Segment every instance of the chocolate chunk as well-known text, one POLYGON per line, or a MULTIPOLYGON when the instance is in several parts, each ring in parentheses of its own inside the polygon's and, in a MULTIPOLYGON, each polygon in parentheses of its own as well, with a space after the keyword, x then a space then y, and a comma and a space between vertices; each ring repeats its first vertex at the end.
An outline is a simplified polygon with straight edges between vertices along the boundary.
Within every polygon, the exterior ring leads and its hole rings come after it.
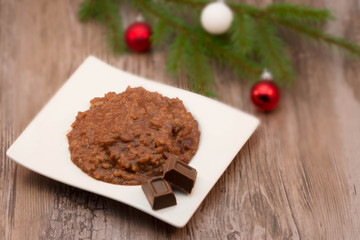
POLYGON ((193 144, 194 140, 192 138, 188 137, 186 139, 185 137, 182 141, 182 143, 181 143, 185 150, 189 150, 193 144))
POLYGON ((150 204, 154 210, 156 210, 164 208, 171 206, 176 205, 176 199, 174 194, 169 183, 164 180, 163 178, 159 177, 148 180, 142 186, 142 188, 150 204))
POLYGON ((170 182, 170 183, 186 193, 191 193, 193 187, 196 179, 197 173, 196 169, 195 169, 183 162, 175 159, 171 159, 167 159, 169 160, 164 164, 164 176, 163 174, 164 179, 170 182))

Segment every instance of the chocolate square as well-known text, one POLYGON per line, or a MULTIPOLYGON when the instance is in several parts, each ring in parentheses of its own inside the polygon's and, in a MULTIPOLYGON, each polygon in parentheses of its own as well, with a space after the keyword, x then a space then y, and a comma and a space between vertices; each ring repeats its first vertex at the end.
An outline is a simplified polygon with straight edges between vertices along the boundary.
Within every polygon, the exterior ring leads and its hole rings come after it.
POLYGON ((150 204, 154 210, 156 210, 164 208, 171 206, 176 205, 176 199, 170 184, 160 177, 159 177, 148 180, 142 186, 142 188, 150 204))
POLYGON ((168 160, 164 165, 163 175, 164 179, 171 183, 173 185, 186 193, 191 193, 192 190, 196 179, 197 173, 196 169, 193 168, 187 164, 183 162, 176 159, 168 159, 168 160))

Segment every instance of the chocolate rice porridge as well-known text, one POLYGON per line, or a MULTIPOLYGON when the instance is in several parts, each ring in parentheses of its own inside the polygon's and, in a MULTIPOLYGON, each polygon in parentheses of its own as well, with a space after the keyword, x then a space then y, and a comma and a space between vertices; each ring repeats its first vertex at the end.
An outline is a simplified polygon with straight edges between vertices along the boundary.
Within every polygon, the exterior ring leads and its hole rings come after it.
POLYGON ((104 97, 92 99, 90 109, 84 112, 79 112, 72 126, 72 130, 67 134, 72 161, 84 172, 96 179, 115 184, 130 185, 139 185, 149 178, 162 175, 163 165, 169 158, 177 158, 187 164, 195 154, 198 148, 200 135, 197 122, 189 111, 187 112, 181 100, 164 97, 159 93, 147 91, 141 87, 133 88, 128 87, 124 92, 117 94, 113 92, 106 93, 104 97))

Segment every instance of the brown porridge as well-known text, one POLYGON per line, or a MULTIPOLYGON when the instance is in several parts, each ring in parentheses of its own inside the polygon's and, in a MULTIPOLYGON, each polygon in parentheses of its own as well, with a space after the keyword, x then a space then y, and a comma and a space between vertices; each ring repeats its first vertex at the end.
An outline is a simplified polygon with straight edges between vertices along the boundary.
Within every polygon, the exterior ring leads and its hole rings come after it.
POLYGON ((193 117, 191 113, 187 112, 181 100, 164 97, 160 93, 146 91, 142 88, 132 88, 128 87, 125 91, 119 94, 112 92, 107 93, 104 97, 92 99, 90 109, 84 112, 79 112, 72 126, 72 130, 67 134, 72 161, 83 171, 96 179, 115 184, 130 185, 141 185, 145 180, 154 176, 162 175, 163 164, 170 158, 177 158, 187 164, 195 154, 198 148, 200 134, 197 121, 193 117))

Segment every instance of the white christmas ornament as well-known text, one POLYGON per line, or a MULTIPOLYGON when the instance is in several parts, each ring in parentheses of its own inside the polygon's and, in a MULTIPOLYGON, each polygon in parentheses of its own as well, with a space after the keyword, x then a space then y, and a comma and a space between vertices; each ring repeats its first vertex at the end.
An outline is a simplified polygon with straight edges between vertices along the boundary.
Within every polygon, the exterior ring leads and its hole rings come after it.
POLYGON ((221 34, 225 33, 230 27, 233 19, 233 14, 230 8, 222 1, 217 1, 206 5, 201 14, 201 23, 204 29, 209 33, 218 35, 221 34))

